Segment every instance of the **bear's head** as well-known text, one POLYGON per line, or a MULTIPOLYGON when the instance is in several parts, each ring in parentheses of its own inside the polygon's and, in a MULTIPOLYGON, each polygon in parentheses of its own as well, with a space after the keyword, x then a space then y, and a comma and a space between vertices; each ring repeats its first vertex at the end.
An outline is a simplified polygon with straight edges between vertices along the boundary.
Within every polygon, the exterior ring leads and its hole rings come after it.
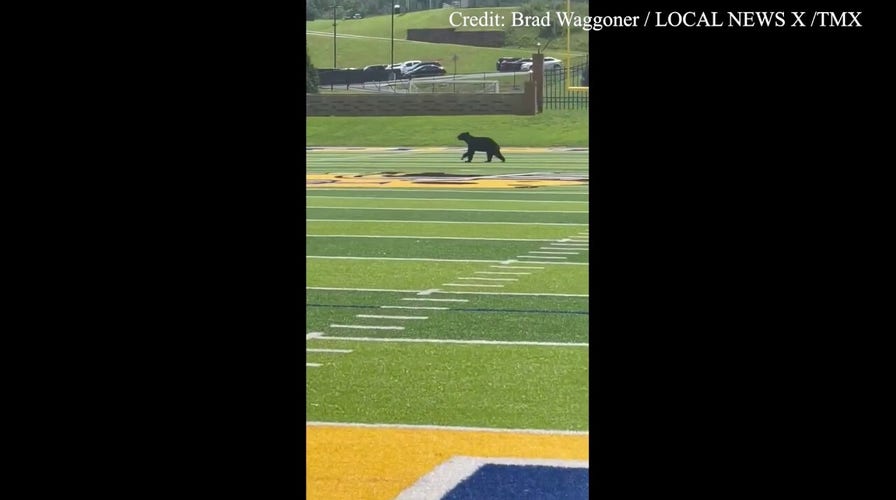
POLYGON ((460 134, 459 134, 457 138, 460 140, 466 140, 470 138, 471 137, 469 133, 470 132, 464 132, 460 134))

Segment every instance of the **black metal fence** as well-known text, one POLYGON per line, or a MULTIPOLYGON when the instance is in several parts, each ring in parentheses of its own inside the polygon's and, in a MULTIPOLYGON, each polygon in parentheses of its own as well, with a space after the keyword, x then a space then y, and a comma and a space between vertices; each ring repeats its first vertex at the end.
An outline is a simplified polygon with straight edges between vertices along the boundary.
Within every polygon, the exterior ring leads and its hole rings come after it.
POLYGON ((578 109, 587 110, 589 106, 589 93, 588 89, 590 77, 589 71, 590 67, 588 56, 569 61, 569 66, 559 69, 545 71, 545 83, 543 93, 543 109, 578 109))

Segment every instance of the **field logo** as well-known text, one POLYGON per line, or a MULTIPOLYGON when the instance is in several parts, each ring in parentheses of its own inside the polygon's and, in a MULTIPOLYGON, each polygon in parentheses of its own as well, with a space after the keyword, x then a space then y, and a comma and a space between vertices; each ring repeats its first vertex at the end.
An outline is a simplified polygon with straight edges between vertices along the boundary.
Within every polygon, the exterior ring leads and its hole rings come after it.
POLYGON ((429 173, 409 174, 397 172, 383 172, 372 174, 307 174, 306 187, 313 188, 380 187, 439 187, 508 188, 533 188, 551 186, 587 186, 589 179, 587 174, 561 174, 549 172, 537 172, 495 175, 477 174, 465 174, 429 173))
POLYGON ((549 460, 506 458, 488 458, 456 456, 437 467, 399 495, 395 500, 473 500, 477 499, 504 500, 543 500, 547 499, 584 500, 589 498, 588 462, 576 460, 549 460))

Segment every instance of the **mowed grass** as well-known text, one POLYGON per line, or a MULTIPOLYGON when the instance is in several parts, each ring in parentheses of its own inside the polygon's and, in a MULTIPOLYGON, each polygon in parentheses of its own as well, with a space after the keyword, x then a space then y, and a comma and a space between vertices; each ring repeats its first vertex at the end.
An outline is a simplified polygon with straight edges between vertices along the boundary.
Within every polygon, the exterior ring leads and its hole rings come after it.
POLYGON ((346 354, 316 354, 321 367, 307 370, 306 401, 306 419, 316 421, 417 424, 433 425, 578 430, 588 430, 588 350, 580 347, 553 347, 417 344, 311 340, 308 347, 353 350, 346 354))
MULTIPOLYGON (((386 146, 429 147, 465 147, 464 143, 457 139, 458 134, 466 131, 475 136, 488 136, 493 138, 503 147, 589 147, 589 114, 587 110, 545 110, 545 112, 530 116, 512 115, 481 115, 472 120, 470 116, 406 116, 398 119, 394 117, 306 117, 306 146, 357 146, 380 147, 386 146)), ((505 154, 508 163, 512 164, 524 159, 537 159, 533 157, 505 154)), ((459 153, 453 157, 445 156, 443 161, 450 164, 458 164, 461 158, 459 153)), ((474 163, 482 162, 485 158, 481 152, 474 159, 474 163)), ((394 161, 403 159, 393 155, 394 161)), ((583 168, 580 161, 577 168, 583 168)))
MULTIPOLYGON (((588 266, 589 246, 587 186, 518 189, 310 188, 306 190, 306 308, 307 420, 325 421, 579 430, 587 430, 589 317, 588 266)), ((388 171, 404 173, 436 172, 438 152, 416 151, 377 155, 317 152, 308 155, 310 172, 352 171, 366 175, 388 171), (390 160, 400 156, 404 162, 399 168, 390 160)), ((587 179, 587 155, 567 153, 515 166, 503 166, 506 173, 520 174, 561 170, 587 179)))

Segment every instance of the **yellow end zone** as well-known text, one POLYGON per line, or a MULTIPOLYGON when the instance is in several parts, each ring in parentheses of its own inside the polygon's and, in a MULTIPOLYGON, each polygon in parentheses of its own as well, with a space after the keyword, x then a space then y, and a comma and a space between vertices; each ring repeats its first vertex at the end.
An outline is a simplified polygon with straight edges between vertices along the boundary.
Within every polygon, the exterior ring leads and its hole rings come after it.
POLYGON ((430 429, 410 429, 314 426, 306 426, 307 499, 316 500, 341 500, 346 499, 391 500, 439 465, 454 456, 581 460, 588 460, 588 435, 541 434, 430 429))

